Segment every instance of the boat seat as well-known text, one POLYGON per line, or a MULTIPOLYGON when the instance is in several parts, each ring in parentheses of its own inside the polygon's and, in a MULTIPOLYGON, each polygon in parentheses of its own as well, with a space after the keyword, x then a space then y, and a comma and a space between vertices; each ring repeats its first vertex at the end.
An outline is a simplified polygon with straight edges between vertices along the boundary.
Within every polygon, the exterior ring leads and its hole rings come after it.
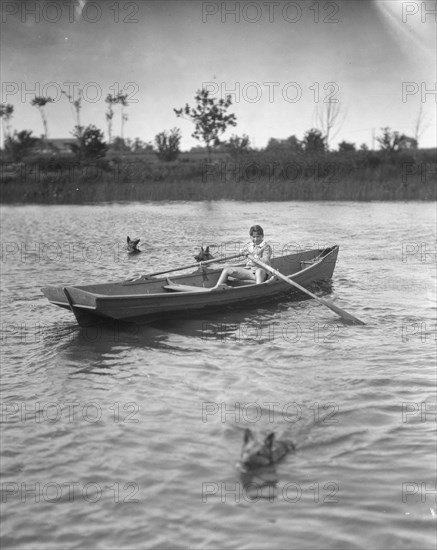
POLYGON ((240 279, 229 277, 228 280, 231 286, 244 286, 253 284, 257 284, 256 283, 254 280, 250 279, 240 279))
POLYGON ((212 288, 207 288, 190 285, 184 285, 175 283, 171 283, 162 287, 163 289, 178 292, 210 292, 212 288))

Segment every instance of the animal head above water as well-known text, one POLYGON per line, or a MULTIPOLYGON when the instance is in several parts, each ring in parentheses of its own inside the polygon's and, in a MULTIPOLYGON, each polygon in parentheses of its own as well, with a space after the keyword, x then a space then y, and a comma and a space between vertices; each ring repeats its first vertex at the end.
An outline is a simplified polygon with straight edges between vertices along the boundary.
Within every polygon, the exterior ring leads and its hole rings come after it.
POLYGON ((214 258, 212 254, 211 254, 209 250, 209 245, 205 250, 202 245, 200 251, 194 258, 195 260, 199 262, 206 261, 214 258))
POLYGON ((247 469, 255 469, 275 464, 288 454, 289 451, 295 450, 295 445, 291 442, 277 440, 273 432, 267 435, 263 442, 256 439, 250 429, 245 429, 244 440, 240 461, 243 467, 247 469))
POLYGON ((127 238, 127 249, 128 253, 138 253, 142 251, 138 248, 138 244, 140 241, 140 239, 132 239, 132 241, 128 235, 127 238))

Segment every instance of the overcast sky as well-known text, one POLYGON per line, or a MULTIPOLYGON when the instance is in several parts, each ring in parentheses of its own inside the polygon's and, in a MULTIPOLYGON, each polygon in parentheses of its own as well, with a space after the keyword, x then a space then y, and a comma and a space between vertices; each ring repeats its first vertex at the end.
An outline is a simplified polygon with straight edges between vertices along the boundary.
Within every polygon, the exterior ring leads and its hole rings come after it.
MULTIPOLYGON (((49 138, 71 137, 74 119, 70 104, 60 93, 67 82, 76 82, 86 93, 82 114, 82 124, 95 124, 107 134, 105 97, 118 89, 129 94, 128 120, 125 126, 125 136, 151 142, 159 131, 177 126, 182 129, 184 150, 198 143, 190 136, 193 130, 191 122, 176 118, 173 109, 192 102, 196 90, 206 84, 217 98, 234 90, 232 109, 239 124, 224 136, 248 134, 256 147, 264 147, 270 137, 285 138, 295 133, 300 140, 306 131, 315 125, 314 114, 318 97, 320 106, 329 97, 341 100, 343 124, 331 143, 332 148, 343 140, 372 145, 372 128, 378 134, 381 127, 387 126, 413 136, 421 104, 423 109, 425 127, 419 143, 423 147, 435 147, 436 127, 436 94, 425 92, 436 88, 436 15, 425 10, 435 9, 436 1, 418 2, 369 0, 273 2, 129 1, 2 1, 1 56, 2 102, 14 105, 13 130, 31 129, 37 135, 44 133, 40 113, 29 104, 35 94, 52 96, 56 101, 47 106, 49 138)), ((120 135, 120 114, 116 111, 113 134, 120 135)))

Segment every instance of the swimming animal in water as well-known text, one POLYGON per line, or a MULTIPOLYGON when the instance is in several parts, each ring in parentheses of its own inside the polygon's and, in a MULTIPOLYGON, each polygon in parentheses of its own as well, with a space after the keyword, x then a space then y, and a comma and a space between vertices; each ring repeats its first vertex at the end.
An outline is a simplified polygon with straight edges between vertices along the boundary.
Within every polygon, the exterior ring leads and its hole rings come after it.
POLYGON ((246 428, 244 436, 244 441, 240 461, 241 465, 246 469, 253 469, 260 468, 276 464, 290 452, 295 450, 295 445, 290 441, 285 441, 277 440, 273 432, 267 435, 263 441, 256 439, 251 430, 246 428))
POLYGON ((132 241, 128 235, 127 238, 127 252, 130 254, 134 254, 139 253, 142 251, 138 248, 138 244, 140 241, 140 239, 132 239, 132 241))
POLYGON ((202 245, 200 251, 194 258, 196 261, 201 262, 209 260, 214 258, 214 256, 210 253, 209 249, 209 245, 205 250, 202 245))

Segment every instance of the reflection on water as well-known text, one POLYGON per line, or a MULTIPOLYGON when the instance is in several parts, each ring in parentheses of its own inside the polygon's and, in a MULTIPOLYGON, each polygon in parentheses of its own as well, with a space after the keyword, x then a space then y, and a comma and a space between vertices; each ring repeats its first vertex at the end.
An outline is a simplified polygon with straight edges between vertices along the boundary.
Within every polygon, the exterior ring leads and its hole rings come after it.
POLYGON ((435 242, 435 205, 418 203, 208 203, 4 207, 3 240, 12 243, 2 261, 2 430, 4 498, 2 535, 5 548, 71 547, 73 532, 76 547, 109 548, 175 547, 350 548, 434 548, 436 508, 429 465, 435 465, 435 266, 431 254, 405 256, 405 243, 435 242), (293 295, 249 306, 142 326, 118 324, 80 329, 71 313, 49 305, 38 289, 44 285, 117 280, 178 265, 189 265, 199 246, 245 241, 251 224, 260 223, 277 249, 337 242, 341 249, 332 282, 311 290, 368 323, 363 327, 348 325, 322 304, 293 295), (272 431, 296 444, 296 449, 273 468, 243 473, 236 467, 246 426, 261 436, 272 431), (126 234, 140 238, 144 253, 131 257, 125 252, 126 234), (88 243, 99 243, 100 254, 83 254, 88 243), (49 254, 45 243, 59 243, 62 254, 49 254), (67 483, 75 483, 74 500, 65 493, 67 483), (54 489, 63 491, 56 506, 54 489), (35 483, 39 483, 39 501, 35 501, 35 483), (90 499, 82 490, 89 483, 90 499))
POLYGON ((240 476, 241 487, 246 499, 251 500, 255 502, 265 498, 271 502, 278 498, 277 491, 279 478, 275 468, 272 466, 261 469, 255 472, 249 472, 241 473, 240 476))

